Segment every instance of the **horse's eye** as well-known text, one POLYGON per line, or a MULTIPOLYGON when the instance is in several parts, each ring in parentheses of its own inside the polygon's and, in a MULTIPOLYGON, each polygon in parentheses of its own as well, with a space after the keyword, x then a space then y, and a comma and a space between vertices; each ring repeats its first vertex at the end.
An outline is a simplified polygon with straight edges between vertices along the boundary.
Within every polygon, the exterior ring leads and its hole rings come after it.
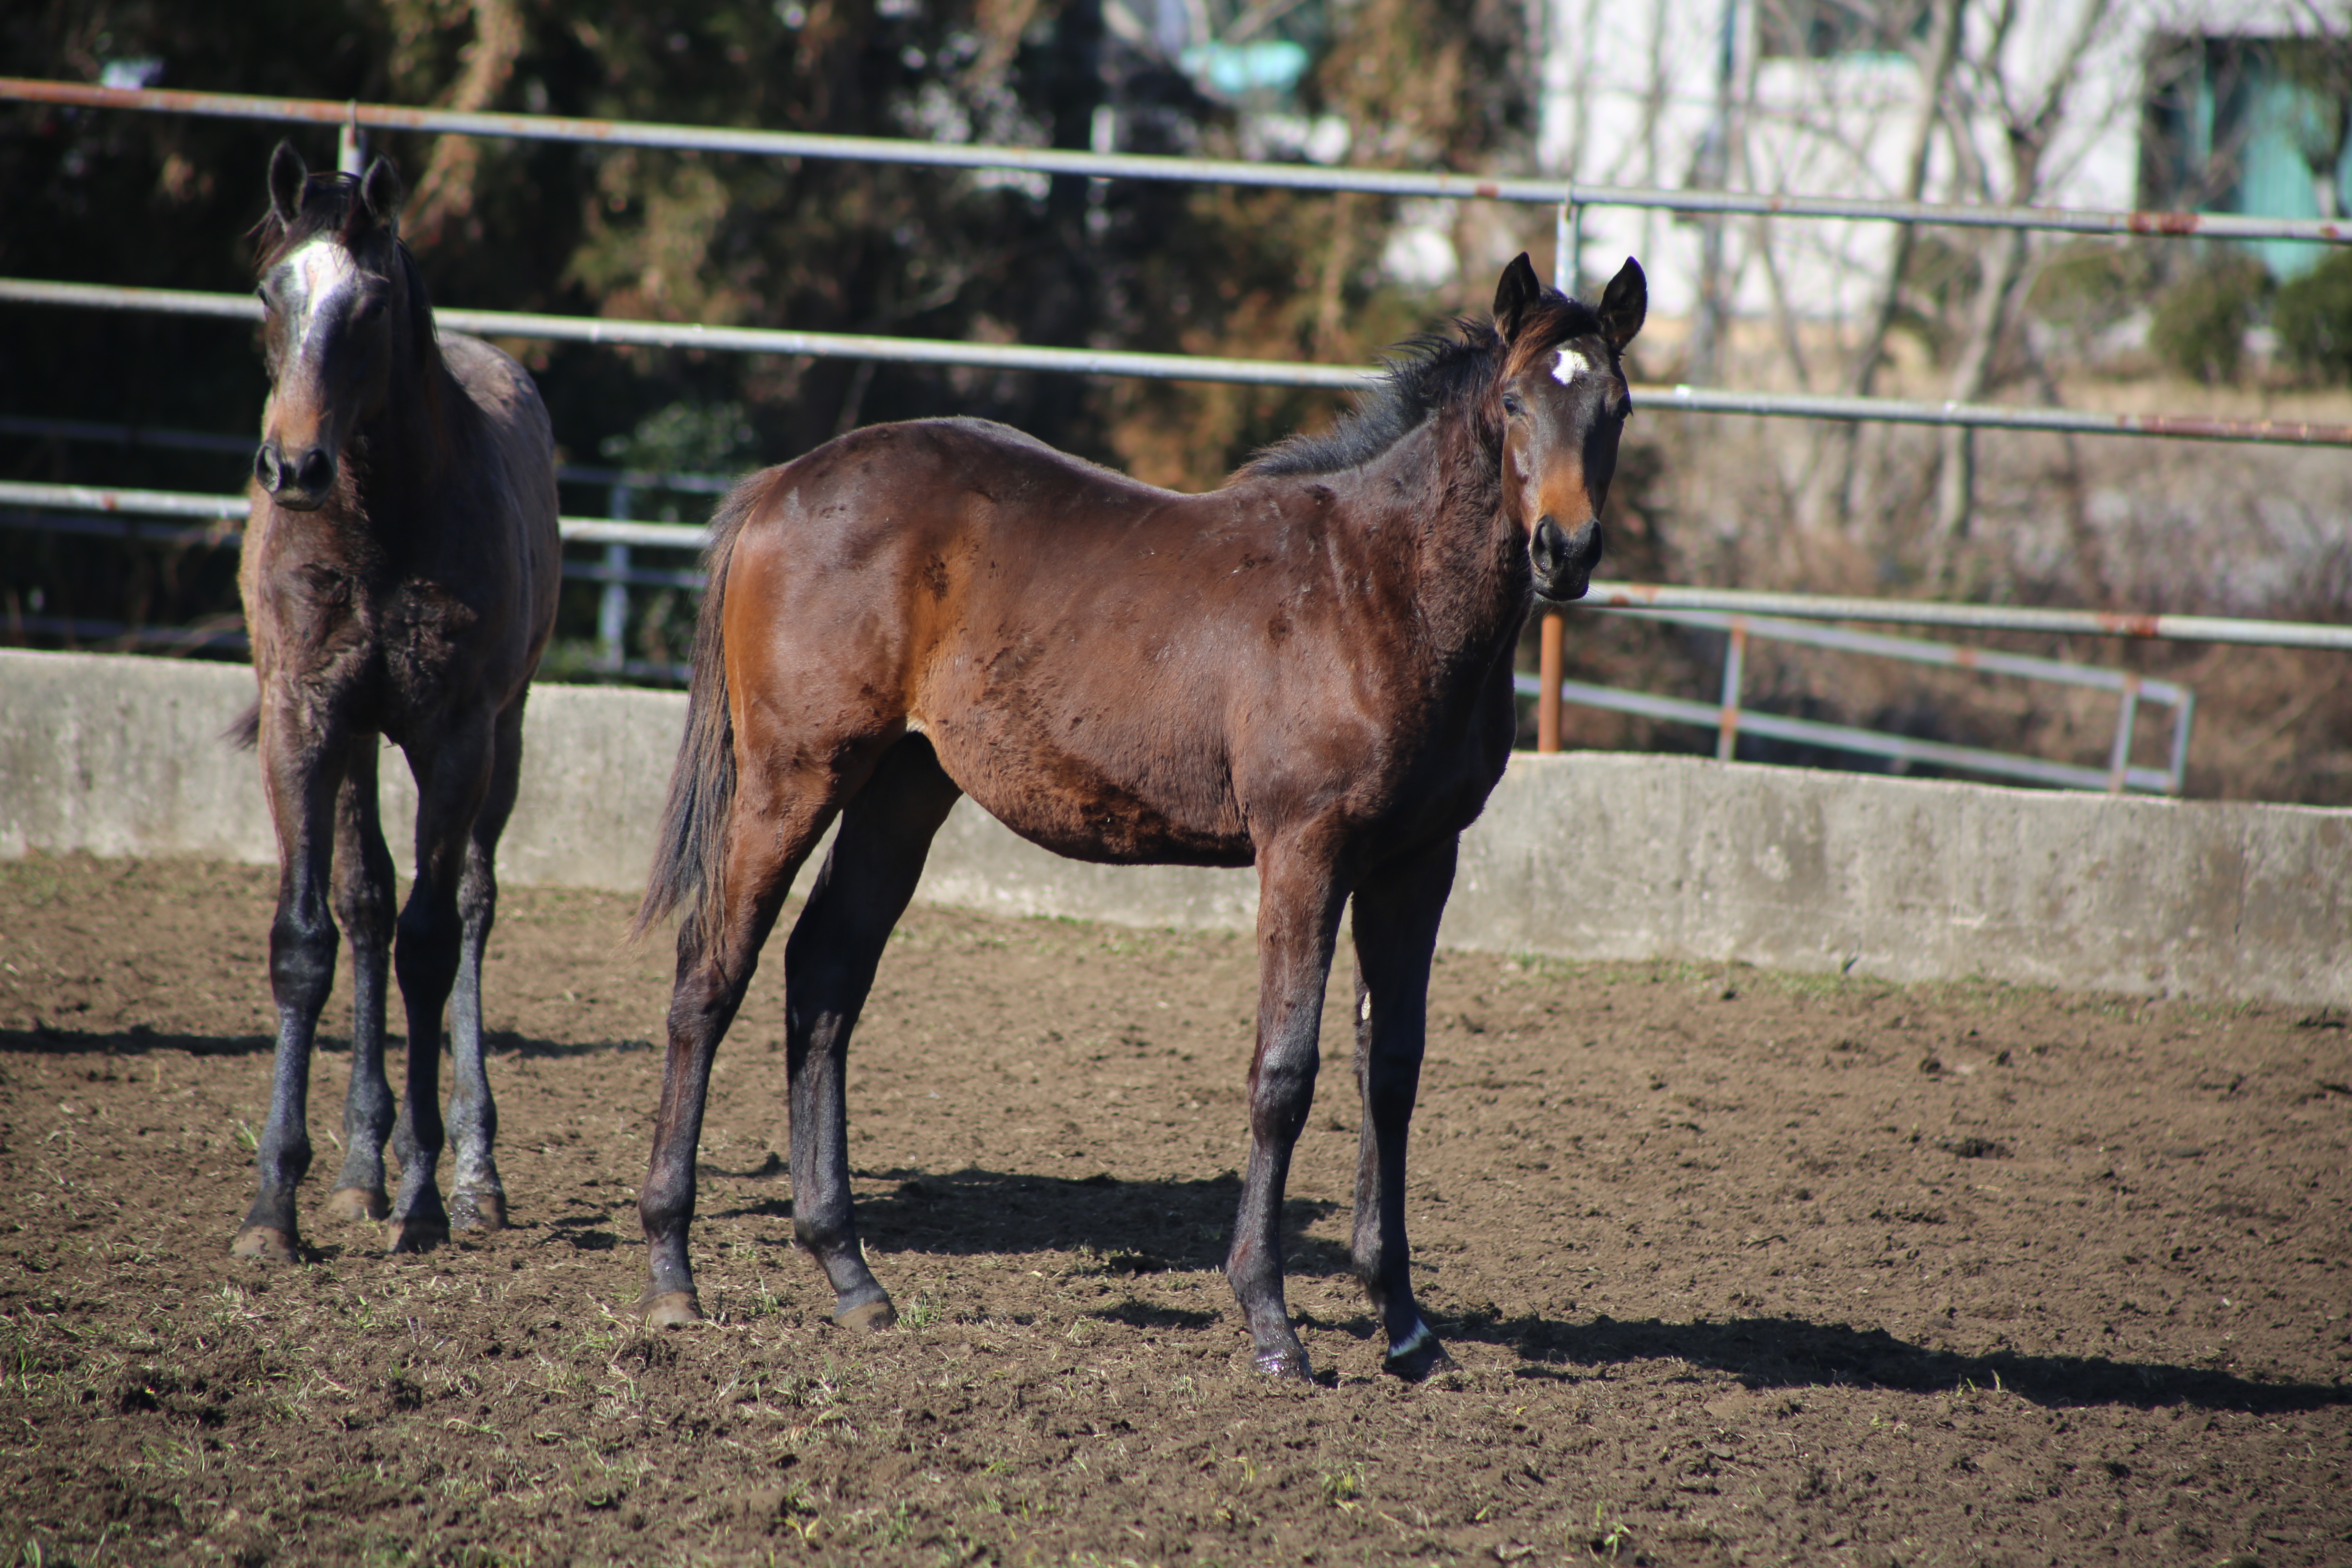
POLYGON ((1523 411, 1523 406, 1519 398, 1515 394, 1506 393, 1502 400, 1502 405, 1507 416, 1517 416, 1523 411))

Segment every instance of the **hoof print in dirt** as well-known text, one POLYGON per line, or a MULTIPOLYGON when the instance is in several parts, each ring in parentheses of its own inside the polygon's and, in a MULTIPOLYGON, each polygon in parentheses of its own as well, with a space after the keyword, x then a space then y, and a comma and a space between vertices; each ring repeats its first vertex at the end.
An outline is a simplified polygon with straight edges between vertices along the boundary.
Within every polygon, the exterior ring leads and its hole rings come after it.
POLYGON ((1460 1372, 1459 1364, 1451 1358, 1435 1336, 1423 1328, 1418 1335, 1405 1345, 1386 1354, 1381 1364, 1383 1373, 1405 1382, 1418 1384, 1460 1372))
POLYGON ((232 1257, 268 1263, 292 1264, 299 1260, 299 1242, 291 1233, 275 1227, 256 1226, 243 1228, 234 1239, 230 1251, 232 1257))
POLYGON ((394 1255, 421 1255, 445 1245, 450 1240, 446 1223, 432 1220, 410 1220, 387 1226, 385 1239, 387 1252, 394 1255))
POLYGON ((383 1221, 389 1216, 389 1197, 381 1188, 343 1187, 330 1194, 325 1206, 326 1217, 341 1222, 360 1223, 383 1221))
POLYGON ((450 1204, 452 1229, 490 1232, 504 1230, 509 1226, 503 1194, 499 1193, 462 1194, 454 1196, 450 1204))
POLYGON ((896 1326, 899 1321, 894 1304, 887 1298, 837 1309, 835 1314, 835 1321, 844 1328, 870 1332, 879 1332, 896 1326))
POLYGON ((688 1327, 701 1324, 706 1321, 696 1292, 688 1290, 668 1292, 641 1300, 635 1312, 646 1330, 688 1327))

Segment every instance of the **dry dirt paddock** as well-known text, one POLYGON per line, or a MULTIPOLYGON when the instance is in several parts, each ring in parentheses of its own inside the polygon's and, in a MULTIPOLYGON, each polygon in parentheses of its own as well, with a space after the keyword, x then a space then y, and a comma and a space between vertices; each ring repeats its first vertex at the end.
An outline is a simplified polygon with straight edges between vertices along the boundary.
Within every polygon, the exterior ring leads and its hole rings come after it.
MULTIPOLYGON (((0 865, 0 1545, 5 1562, 1178 1563, 2352 1563, 2352 1055, 2342 1018, 2283 1008, 2133 1002, 1975 984, 1906 987, 1748 971, 1444 956, 1438 970, 1410 1199, 1421 1290, 1463 1370, 1418 1388, 1377 1376, 1380 1345, 1343 1263, 1355 1122, 1344 1031, 1328 1026, 1325 1087, 1290 1187, 1292 1304, 1326 1384, 1300 1390, 1258 1380, 1219 1268, 1241 1157, 1254 965, 1246 940, 915 910, 894 942, 852 1058, 853 1146, 865 1235, 905 1322, 871 1339, 833 1328, 817 1271, 791 1252, 776 970, 763 976, 719 1060, 709 1126, 698 1257, 712 1327, 645 1337, 625 1320, 643 1273, 633 1205, 656 1089, 664 952, 616 950, 622 899, 510 889, 488 969, 505 1171, 517 1226, 410 1261, 307 1210, 312 1261, 276 1271, 228 1259, 268 1082, 265 872, 205 864, 40 859, 0 865)), ((314 1079, 315 1182, 332 1172, 345 1066, 336 1042, 314 1079)))

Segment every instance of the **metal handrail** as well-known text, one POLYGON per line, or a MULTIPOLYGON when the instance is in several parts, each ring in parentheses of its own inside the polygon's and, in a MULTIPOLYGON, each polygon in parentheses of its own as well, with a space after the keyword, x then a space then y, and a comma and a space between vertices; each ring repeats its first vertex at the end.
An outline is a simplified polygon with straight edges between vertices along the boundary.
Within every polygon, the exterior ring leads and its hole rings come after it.
POLYGON ((1955 226, 2021 228, 2089 234, 2352 242, 2352 224, 2334 219, 2284 219, 2221 214, 1962 205, 1921 202, 1601 185, 1550 179, 1483 176, 844 136, 508 112, 490 112, 0 78, 0 100, 366 129, 842 161, 1451 199, 1485 199, 1538 205, 1615 205, 1672 212, 1921 223, 1955 226))
POLYGON ((1734 761, 1742 731, 1872 754, 1938 763, 2071 787, 2120 792, 2131 788, 2179 795, 2183 789, 2195 699, 2188 688, 2126 671, 1790 620, 1704 611, 1601 608, 1602 613, 1719 630, 1727 638, 1720 701, 1710 716, 1703 705, 1564 681, 1578 702, 1717 728, 1718 760, 1734 761), (1780 728, 1759 727, 1757 721, 1780 721, 1743 708, 1742 692, 1746 643, 1752 637, 1842 651, 2112 691, 2120 699, 2108 765, 2104 771, 1861 728, 1790 719, 1780 728), (2130 756, 2139 705, 2144 700, 2170 706, 2175 715, 2167 768, 2156 770, 2131 767, 2130 756))
MULTIPOLYGON (((922 363, 1361 391, 1383 375, 1382 367, 961 342, 444 308, 436 309, 436 322, 447 329, 495 336, 922 363)), ((1637 406, 1707 414, 1729 414, 2304 446, 2352 446, 2352 426, 2268 419, 2248 420, 1867 397, 1743 392, 1686 386, 1637 385, 1631 389, 1637 406)), ((84 284, 55 280, 0 279, 0 301, 146 310, 257 321, 262 307, 251 295, 84 284)))
MULTIPOLYGON (((2352 626, 2246 618, 2084 611, 1658 585, 1594 580, 1581 601, 1546 608, 1644 611, 1699 611, 2061 635, 2084 635, 2352 651, 2352 626)), ((0 505, 219 519, 243 519, 249 506, 246 497, 0 480, 0 505)), ((559 520, 565 542, 698 551, 708 543, 709 529, 700 525, 567 517, 559 520)), ((1962 652, 1954 660, 2035 662, 2018 655, 1962 652)))

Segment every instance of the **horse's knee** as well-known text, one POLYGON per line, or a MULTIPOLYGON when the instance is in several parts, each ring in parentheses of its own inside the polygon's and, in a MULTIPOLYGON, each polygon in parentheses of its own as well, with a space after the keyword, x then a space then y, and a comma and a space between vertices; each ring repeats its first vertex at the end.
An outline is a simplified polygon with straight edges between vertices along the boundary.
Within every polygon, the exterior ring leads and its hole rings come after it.
POLYGON ((270 970, 274 996, 279 1005, 314 1016, 323 1007, 331 988, 335 968, 337 931, 332 921, 322 909, 305 910, 298 907, 281 909, 272 925, 270 936, 270 970))
POLYGON ((394 966, 404 994, 415 996, 445 994, 453 982, 460 955, 462 928, 453 910, 420 908, 413 902, 397 919, 394 966))
POLYGON ((1312 1049, 1294 1055, 1269 1053, 1260 1063, 1252 1094, 1252 1131, 1262 1140, 1295 1141, 1302 1131, 1310 1110, 1318 1065, 1318 1055, 1312 1049))

